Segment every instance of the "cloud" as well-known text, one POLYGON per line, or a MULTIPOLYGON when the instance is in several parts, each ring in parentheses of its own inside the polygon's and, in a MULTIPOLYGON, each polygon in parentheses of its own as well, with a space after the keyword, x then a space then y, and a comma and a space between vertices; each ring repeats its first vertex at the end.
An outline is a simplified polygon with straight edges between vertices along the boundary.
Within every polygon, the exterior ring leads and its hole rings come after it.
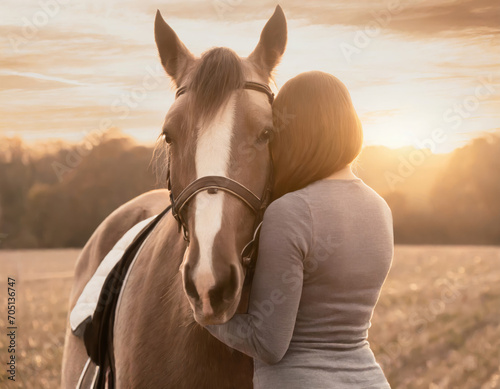
POLYGON ((59 83, 67 84, 72 85, 83 86, 88 85, 75 80, 71 80, 59 77, 50 76, 37 73, 29 72, 7 71, 0 71, 0 75, 22 77, 45 81, 53 81, 59 83))
POLYGON ((495 0, 466 0, 464 1, 452 2, 444 4, 437 2, 430 5, 414 6, 404 7, 401 13, 396 17, 389 27, 395 31, 407 33, 418 36, 433 36, 437 34, 452 36, 456 34, 469 35, 500 34, 500 3, 495 0))
MULTIPOLYGON (((500 3, 496 0, 469 0, 451 1, 441 0, 435 1, 429 0, 423 1, 409 0, 361 0, 355 1, 341 0, 337 1, 325 0, 314 0, 306 2, 302 0, 285 0, 280 2, 288 19, 304 19, 313 24, 342 25, 364 28, 367 24, 384 18, 390 12, 390 21, 381 23, 383 28, 398 33, 407 34, 420 37, 432 37, 436 34, 445 35, 461 34, 466 35, 500 34, 500 3), (389 5, 398 5, 397 11, 389 12, 389 5)), ((214 0, 208 1, 179 1, 171 1, 168 5, 155 1, 151 2, 147 8, 150 13, 156 8, 160 9, 167 22, 169 18, 206 19, 219 19, 236 22, 250 18, 260 18, 265 19, 270 17, 276 4, 273 0, 259 0, 251 2, 214 0), (195 2, 197 7, 192 7, 195 2)))
MULTIPOLYGON (((12 131, 17 133, 55 131, 79 133, 98 124, 102 118, 111 118, 114 124, 126 130, 150 134, 152 140, 173 97, 168 86, 169 81, 162 70, 155 72, 156 88, 142 95, 143 80, 159 63, 153 35, 154 17, 157 7, 191 50, 197 54, 217 44, 231 47, 244 55, 252 50, 267 19, 272 15, 277 2, 268 0, 243 1, 239 0, 143 0, 112 0, 101 7, 99 0, 92 0, 86 8, 81 1, 65 8, 15 51, 8 37, 23 35, 23 16, 31 20, 40 7, 22 8, 8 7, 10 15, 0 27, 0 88, 0 97, 6 102, 0 109, 0 132, 12 131), (113 111, 114 102, 124 105, 133 92, 135 97, 130 105, 130 116, 120 121, 120 112, 113 111)), ((492 0, 400 0, 401 8, 383 26, 383 32, 349 65, 338 48, 341 42, 351 42, 355 33, 387 12, 387 5, 399 0, 310 0, 279 0, 289 21, 289 46, 277 77, 280 83, 298 72, 314 68, 334 73, 346 82, 369 129, 370 124, 376 124, 373 139, 392 120, 396 135, 408 114, 411 118, 431 116, 434 111, 448 108, 451 101, 461 102, 470 92, 478 76, 497 72, 498 60, 494 55, 500 44, 500 39, 485 39, 493 34, 500 38, 500 4, 492 0)), ((496 112, 496 94, 483 103, 485 113, 496 112)))
POLYGON ((379 120, 381 118, 386 118, 388 117, 397 115, 401 113, 401 109, 391 109, 387 110, 382 110, 372 111, 366 112, 362 114, 362 120, 367 122, 379 120))

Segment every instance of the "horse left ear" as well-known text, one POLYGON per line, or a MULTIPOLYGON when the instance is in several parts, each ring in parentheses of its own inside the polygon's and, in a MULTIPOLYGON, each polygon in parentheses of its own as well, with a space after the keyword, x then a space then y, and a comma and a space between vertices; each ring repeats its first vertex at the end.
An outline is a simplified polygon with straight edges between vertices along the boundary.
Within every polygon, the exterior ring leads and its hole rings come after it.
POLYGON ((156 15, 154 31, 155 35, 155 39, 162 64, 167 73, 173 80, 178 87, 179 87, 186 70, 191 63, 194 62, 194 57, 181 41, 171 27, 166 23, 158 10, 156 15))
POLYGON ((285 15, 281 7, 278 4, 272 17, 269 19, 261 33, 260 40, 257 46, 248 58, 260 68, 265 69, 269 75, 279 62, 285 50, 287 41, 287 24, 285 15))

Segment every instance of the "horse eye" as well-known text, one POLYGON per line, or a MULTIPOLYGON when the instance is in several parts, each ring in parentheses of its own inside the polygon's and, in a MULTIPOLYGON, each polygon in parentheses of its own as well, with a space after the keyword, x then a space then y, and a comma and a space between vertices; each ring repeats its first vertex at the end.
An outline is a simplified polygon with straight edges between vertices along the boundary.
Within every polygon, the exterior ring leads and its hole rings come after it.
POLYGON ((271 138, 273 134, 273 129, 270 127, 266 127, 261 133, 258 138, 257 141, 261 143, 263 143, 268 142, 271 138))
POLYGON ((172 139, 171 138, 167 133, 163 132, 163 134, 162 134, 164 139, 167 144, 171 144, 172 143, 172 139))

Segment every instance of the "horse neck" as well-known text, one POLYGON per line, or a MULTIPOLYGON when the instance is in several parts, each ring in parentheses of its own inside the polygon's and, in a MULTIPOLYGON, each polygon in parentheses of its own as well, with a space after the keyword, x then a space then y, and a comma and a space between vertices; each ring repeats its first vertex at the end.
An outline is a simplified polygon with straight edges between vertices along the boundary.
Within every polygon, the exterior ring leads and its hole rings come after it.
POLYGON ((177 224, 169 212, 158 224, 145 243, 136 261, 130 277, 123 292, 121 303, 117 312, 115 338, 115 358, 117 370, 117 381, 125 386, 134 385, 141 388, 145 382, 147 387, 174 387, 182 389, 197 387, 232 387, 251 388, 252 360, 245 356, 230 349, 213 337, 195 321, 182 285, 182 280, 179 270, 187 246, 179 232, 177 224), (228 368, 235 376, 225 374, 228 368), (242 382, 235 385, 235 380, 242 382))

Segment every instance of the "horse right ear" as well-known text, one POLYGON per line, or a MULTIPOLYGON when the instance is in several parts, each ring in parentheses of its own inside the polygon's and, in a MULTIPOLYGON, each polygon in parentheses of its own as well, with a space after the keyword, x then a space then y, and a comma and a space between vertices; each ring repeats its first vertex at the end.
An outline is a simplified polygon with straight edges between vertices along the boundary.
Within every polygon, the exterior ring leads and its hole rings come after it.
POLYGON ((287 41, 287 24, 285 15, 281 7, 278 4, 272 17, 269 19, 261 33, 260 40, 257 46, 248 58, 260 68, 263 68, 269 75, 277 64, 278 64, 285 50, 287 41))
POLYGON ((191 53, 180 40, 174 31, 164 20, 159 10, 157 10, 154 29, 155 39, 162 65, 167 73, 173 80, 178 88, 179 87, 185 71, 194 60, 194 57, 191 53))

